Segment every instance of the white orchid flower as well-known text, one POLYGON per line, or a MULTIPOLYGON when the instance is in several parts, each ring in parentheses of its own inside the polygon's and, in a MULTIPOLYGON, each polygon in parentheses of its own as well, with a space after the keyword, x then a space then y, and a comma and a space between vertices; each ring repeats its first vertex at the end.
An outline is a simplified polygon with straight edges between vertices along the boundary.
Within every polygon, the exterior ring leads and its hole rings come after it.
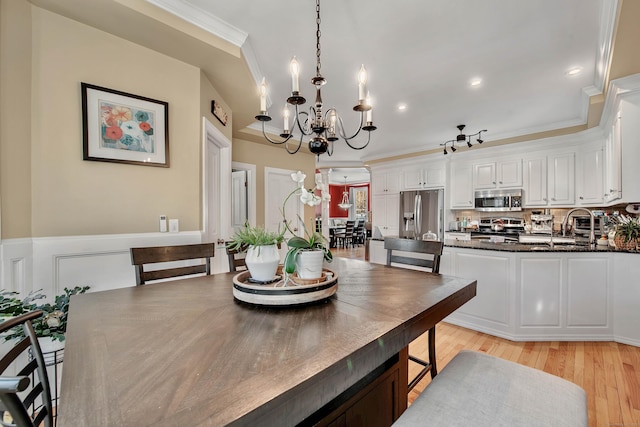
POLYGON ((293 181, 299 184, 299 186, 302 186, 303 183, 306 178, 306 174, 300 171, 298 171, 294 173, 291 173, 291 177, 293 181))
POLYGON ((301 188, 301 193, 300 198, 301 202, 310 206, 315 206, 321 203, 321 199, 313 193, 308 191, 304 188, 301 188))
POLYGON ((317 187, 324 185, 322 179, 322 175, 320 173, 316 173, 318 174, 315 174, 315 183, 317 187))

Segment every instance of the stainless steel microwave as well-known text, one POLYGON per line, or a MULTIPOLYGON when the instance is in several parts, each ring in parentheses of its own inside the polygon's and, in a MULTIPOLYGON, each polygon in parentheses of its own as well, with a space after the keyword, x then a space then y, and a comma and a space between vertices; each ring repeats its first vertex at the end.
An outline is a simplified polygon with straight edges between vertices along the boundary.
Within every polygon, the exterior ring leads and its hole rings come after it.
POLYGON ((511 189, 509 190, 491 190, 475 191, 474 197, 476 202, 474 204, 475 210, 489 212, 516 211, 522 211, 522 189, 511 189))

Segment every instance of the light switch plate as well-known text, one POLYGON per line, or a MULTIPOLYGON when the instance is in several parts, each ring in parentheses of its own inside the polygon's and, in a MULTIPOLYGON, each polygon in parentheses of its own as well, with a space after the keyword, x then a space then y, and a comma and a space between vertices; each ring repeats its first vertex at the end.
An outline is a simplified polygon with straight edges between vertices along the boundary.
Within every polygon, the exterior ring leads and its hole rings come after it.
POLYGON ((159 231, 162 232, 167 232, 167 216, 165 215, 160 215, 159 220, 159 231))
POLYGON ((179 220, 177 219, 170 219, 169 222, 169 232, 179 232, 179 220))

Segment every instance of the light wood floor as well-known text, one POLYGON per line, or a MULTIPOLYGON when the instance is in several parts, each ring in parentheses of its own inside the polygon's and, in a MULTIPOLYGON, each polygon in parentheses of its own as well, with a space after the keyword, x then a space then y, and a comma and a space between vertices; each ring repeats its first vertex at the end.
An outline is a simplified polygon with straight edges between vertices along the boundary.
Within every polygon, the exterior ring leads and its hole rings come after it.
MULTIPOLYGON (((640 427, 640 348, 613 342, 514 342, 448 324, 443 322, 436 327, 437 364, 440 371, 461 349, 476 350, 548 372, 568 380, 582 387, 586 392, 588 401, 589 427, 640 427)), ((410 354, 427 359, 427 338, 426 333, 410 345, 410 354)), ((340 249, 332 250, 334 256, 364 259, 364 246, 351 249, 340 249)), ((428 374, 412 391, 409 396, 410 404, 430 382, 430 378, 428 374)), ((419 367, 410 362, 410 375, 417 373, 419 367)))

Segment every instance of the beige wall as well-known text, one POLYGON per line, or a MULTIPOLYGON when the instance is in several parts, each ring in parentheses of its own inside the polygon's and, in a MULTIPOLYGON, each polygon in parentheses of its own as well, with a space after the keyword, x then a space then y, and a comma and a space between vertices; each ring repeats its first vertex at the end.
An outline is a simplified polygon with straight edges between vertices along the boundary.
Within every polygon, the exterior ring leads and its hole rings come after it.
POLYGON ((33 200, 32 237, 67 235, 103 234, 157 231, 159 214, 179 219, 181 231, 200 230, 200 153, 200 74, 199 69, 122 39, 39 8, 33 8, 32 151, 32 196, 33 200), (89 161, 82 161, 81 81, 168 102, 169 116, 170 168, 163 168, 89 161))
MULTIPOLYGON (((270 167, 303 171, 307 176, 304 186, 309 187, 314 186, 315 166, 315 155, 300 152, 294 155, 288 154, 282 146, 266 145, 239 139, 233 139, 232 160, 235 161, 256 165, 256 185, 257 189, 256 202, 256 225, 264 225, 265 221, 264 206, 265 206, 264 191, 265 187, 264 174, 265 167, 270 167)), ((304 217, 307 227, 312 231, 315 217, 315 208, 305 206, 304 217)))
POLYGON ((31 112, 31 5, 23 0, 0 0, 0 201, 0 218, 2 229, 1 238, 16 238, 29 237, 31 233, 31 215, 32 211, 31 196, 31 126, 30 122, 31 112))

